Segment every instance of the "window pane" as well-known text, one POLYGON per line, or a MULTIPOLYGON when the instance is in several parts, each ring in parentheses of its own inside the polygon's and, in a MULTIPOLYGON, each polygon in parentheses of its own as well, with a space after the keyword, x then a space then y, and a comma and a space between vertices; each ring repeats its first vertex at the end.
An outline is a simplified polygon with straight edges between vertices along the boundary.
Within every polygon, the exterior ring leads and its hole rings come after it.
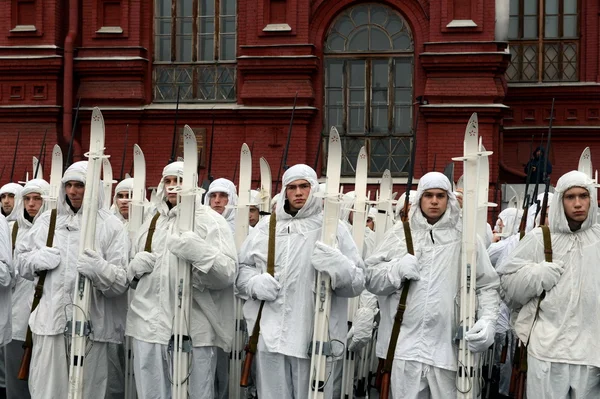
POLYGON ((395 106, 395 113, 394 117, 395 121, 395 126, 394 133, 398 135, 401 134, 411 134, 412 130, 411 125, 412 125, 411 110, 411 106, 395 106))
POLYGON ((220 1, 221 7, 221 14, 224 15, 235 15, 236 13, 236 0, 222 0, 220 1))
POLYGON ((387 104, 383 105, 384 106, 378 105, 374 105, 370 108, 372 108, 372 133, 377 134, 384 134, 388 133, 388 109, 387 104))
POLYGON ((336 126, 336 128, 338 128, 339 133, 342 134, 343 118, 343 114, 342 107, 328 107, 327 112, 327 126, 336 126))
POLYGON ((412 87, 412 57, 410 58, 397 58, 395 61, 395 74, 394 78, 396 87, 412 87))
POLYGON ((384 26, 387 21, 388 12, 386 7, 378 6, 379 5, 375 5, 371 6, 371 21, 369 21, 373 24, 376 24, 384 26))
POLYGON ((349 94, 350 96, 350 104, 357 105, 364 105, 364 98, 365 100, 364 91, 361 89, 353 89, 355 90, 350 90, 349 94))
POLYGON ((178 18, 177 21, 177 34, 180 35, 191 35, 192 33, 192 18, 178 18))
POLYGON ((368 51, 368 28, 364 27, 352 34, 349 40, 348 47, 348 51, 368 51))
POLYGON ((160 36, 156 38, 157 48, 156 54, 157 58, 157 61, 171 61, 171 41, 170 36, 160 36))
POLYGON ((547 38, 557 38, 558 36, 558 16, 546 16, 545 19, 545 33, 544 37, 547 38))
POLYGON ((345 38, 337 34, 330 34, 327 40, 327 44, 328 50, 333 51, 344 51, 345 42, 345 38))
POLYGON ((558 14, 559 11, 558 6, 558 0, 545 0, 545 13, 548 14, 558 14))
POLYGON ((161 35, 161 34, 165 34, 170 35, 171 29, 171 22, 170 18, 168 19, 161 19, 157 20, 157 25, 156 23, 157 29, 156 34, 161 35))
POLYGON ((221 17, 221 21, 220 32, 223 33, 235 33, 236 31, 236 18, 234 17, 221 17))
POLYGON ((532 17, 524 17, 524 28, 523 39, 534 39, 538 37, 538 18, 539 17, 536 16, 532 17))
POLYGON ((351 106, 349 110, 349 134, 352 133, 364 134, 365 129, 364 118, 364 107, 355 107, 351 106))
POLYGON ((538 0, 523 0, 525 1, 524 6, 524 14, 527 15, 537 15, 538 5, 538 0))
POLYGON ((220 49, 221 53, 220 56, 221 60, 235 60, 236 56, 236 48, 235 43, 236 45, 235 36, 233 35, 226 35, 222 34, 220 37, 221 41, 221 45, 220 49))
POLYGON ((202 16, 214 16, 214 1, 216 0, 199 0, 199 8, 200 6, 199 15, 202 16))
POLYGON ((351 16, 353 20, 355 25, 360 25, 369 23, 368 22, 368 7, 363 5, 352 8, 351 16))
POLYGON ((509 5, 509 14, 512 15, 518 15, 519 11, 519 0, 510 0, 509 5))
POLYGON ((204 33, 208 33, 210 34, 214 33, 214 18, 210 17, 206 17, 208 18, 200 18, 199 20, 200 24, 199 29, 199 33, 204 34, 204 33))
POLYGON ((191 62, 192 38, 192 36, 177 36, 177 61, 182 62, 191 62))
POLYGON ((350 87, 353 88, 357 87, 364 88, 365 82, 365 66, 364 61, 349 61, 350 73, 350 87))
POLYGON ((404 88, 402 89, 396 89, 395 92, 395 103, 396 105, 407 104, 411 104, 412 102, 412 88, 404 88))
POLYGON ((328 89, 327 92, 327 106, 330 107, 335 106, 339 106, 343 105, 343 97, 342 90, 340 89, 328 89))
POLYGON ((171 16, 171 0, 157 0, 156 3, 156 17, 162 17, 160 16, 169 17, 171 16))
POLYGON ((384 31, 376 28, 372 28, 370 33, 370 51, 383 51, 392 49, 389 37, 387 35, 384 31))
POLYGON ((387 31, 390 35, 393 35, 399 32, 404 28, 404 24, 402 20, 396 14, 393 14, 389 15, 388 20, 385 27, 387 31))
POLYGON ((577 12, 577 0, 562 0, 564 5, 564 13, 567 14, 576 14, 577 12))
POLYGON ((343 68, 343 61, 339 60, 328 60, 326 63, 326 78, 327 76, 326 85, 329 87, 342 88, 343 68))
POLYGON ((412 39, 409 35, 404 32, 401 32, 401 33, 393 37, 393 48, 397 50, 412 50, 413 48, 413 44, 412 39))
POLYGON ((177 3, 177 16, 180 17, 190 17, 193 15, 192 10, 192 0, 178 0, 177 3))
POLYGON ((387 89, 388 85, 388 81, 389 67, 388 60, 374 60, 372 63, 372 85, 373 89, 387 89))
POLYGON ((509 20, 509 29, 508 38, 511 39, 519 39, 518 34, 519 22, 517 17, 510 17, 509 20))
POLYGON ((577 17, 578 16, 575 15, 571 16, 564 16, 563 23, 563 37, 568 38, 574 38, 578 37, 577 30, 577 17))
POLYGON ((200 48, 198 57, 200 61, 214 61, 213 35, 203 35, 199 37, 199 44, 200 48))

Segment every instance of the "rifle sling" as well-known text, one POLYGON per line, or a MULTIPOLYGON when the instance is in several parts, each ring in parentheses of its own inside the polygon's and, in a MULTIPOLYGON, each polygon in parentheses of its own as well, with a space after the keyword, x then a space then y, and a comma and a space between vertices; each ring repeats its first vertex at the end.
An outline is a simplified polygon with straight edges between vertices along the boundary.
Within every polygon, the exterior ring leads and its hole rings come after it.
MULTIPOLYGON (((539 297, 536 310, 530 332, 524 349, 526 353, 522 356, 521 363, 521 371, 527 371, 527 358, 526 354, 527 350, 530 340, 532 332, 539 315, 541 304, 546 295, 545 290, 539 297)), ((552 262, 553 258, 552 244, 550 231, 547 225, 543 225, 539 227, 541 227, 543 235, 544 251, 545 262, 552 262)))
MULTIPOLYGON (((270 215, 269 226, 268 252, 267 261, 267 272, 272 276, 274 276, 275 270, 275 250, 276 216, 274 212, 270 215)), ((260 331, 260 324, 263 308, 265 301, 263 300, 260 305, 256 320, 253 329, 252 334, 249 339, 248 346, 248 352, 252 353, 256 353, 260 331)))
MULTIPOLYGON (((38 280, 36 285, 34 289, 34 296, 32 301, 31 314, 38 306, 43 293, 43 290, 47 273, 47 269, 38 273, 38 280)), ((53 241, 55 233, 56 226, 57 212, 56 208, 51 210, 46 247, 53 247, 53 241)), ((32 347, 32 333, 30 328, 28 325, 24 347, 32 347)))
POLYGON ((13 255, 16 245, 16 239, 18 234, 19 226, 17 221, 15 221, 14 225, 13 223, 12 234, 12 247, 13 255))
MULTIPOLYGON (((399 335, 401 326, 406 308, 406 302, 410 285, 410 280, 404 280, 403 287, 399 302, 395 316, 387 353, 383 369, 382 370, 383 373, 391 373, 393 360, 397 342, 399 335)), ((403 225, 407 249, 408 254, 414 255, 414 250, 412 236, 409 223, 408 221, 403 221, 403 225)))

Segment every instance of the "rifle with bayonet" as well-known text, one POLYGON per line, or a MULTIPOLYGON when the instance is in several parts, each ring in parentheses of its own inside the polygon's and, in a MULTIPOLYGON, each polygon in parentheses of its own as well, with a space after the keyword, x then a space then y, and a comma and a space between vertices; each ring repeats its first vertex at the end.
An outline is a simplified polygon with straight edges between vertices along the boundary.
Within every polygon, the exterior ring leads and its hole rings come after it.
POLYGON ((291 139, 293 124, 294 117, 297 100, 298 92, 296 92, 293 105, 291 116, 288 133, 287 140, 283 155, 281 161, 277 179, 275 189, 275 193, 279 192, 278 191, 278 187, 281 177, 282 170, 288 170, 287 159, 291 139))
MULTIPOLYGON (((530 200, 530 196, 528 192, 530 182, 531 178, 532 168, 530 163, 529 165, 526 179, 524 200, 522 205, 523 213, 520 223, 519 228, 520 239, 524 238, 526 227, 528 210, 531 202, 530 200)), ((532 151, 534 137, 533 134, 530 145, 530 154, 532 151)))
POLYGON ((178 115, 180 96, 180 86, 178 86, 177 94, 176 107, 174 121, 174 127, 172 141, 171 155, 169 159, 168 164, 170 164, 176 161, 177 159, 176 157, 178 138, 177 123, 178 119, 178 115))
POLYGON ((124 174, 123 176, 125 163, 127 147, 128 134, 129 124, 127 124, 126 127, 125 135, 124 146, 122 157, 121 169, 120 170, 119 180, 122 181, 124 178, 124 174))
POLYGON ((207 192, 210 185, 214 179, 211 173, 212 163, 212 159, 215 128, 215 117, 213 112, 212 121, 211 132, 210 145, 208 162, 207 169, 207 178, 203 181, 202 188, 207 192))
POLYGON ((11 170, 10 181, 11 182, 13 181, 14 173, 18 148, 20 137, 20 131, 18 131, 15 146, 13 157, 13 161, 11 170))
MULTIPOLYGON (((381 380, 380 399, 388 399, 390 387, 390 380, 394 355, 406 306, 406 302, 410 286, 410 280, 404 281, 402 290, 395 316, 385 361, 381 370, 381 380)), ((414 250, 408 215, 408 208, 410 204, 410 192, 412 187, 416 157, 416 140, 417 136, 419 112, 417 112, 415 124, 414 134, 412 139, 409 171, 406 188, 405 201, 403 207, 402 221, 408 254, 414 255, 414 250)), ((415 104, 421 104, 422 97, 418 97, 415 104)))
POLYGON ((66 160, 65 158, 64 170, 65 170, 71 165, 72 161, 72 156, 74 140, 76 128, 81 101, 81 97, 79 97, 77 105, 74 119, 72 127, 71 137, 70 137, 68 150, 66 160))
POLYGON ((33 179, 36 179, 37 177, 40 166, 40 164, 42 161, 42 156, 44 152, 46 139, 48 129, 46 128, 43 138, 42 144, 41 146, 37 164, 33 175, 33 179))

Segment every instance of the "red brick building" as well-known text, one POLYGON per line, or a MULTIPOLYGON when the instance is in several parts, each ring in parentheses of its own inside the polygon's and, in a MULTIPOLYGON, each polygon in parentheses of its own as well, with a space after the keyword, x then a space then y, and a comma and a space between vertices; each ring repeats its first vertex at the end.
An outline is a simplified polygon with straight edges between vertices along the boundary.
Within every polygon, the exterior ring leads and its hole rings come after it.
MULTIPOLYGON (((343 169, 349 176, 360 146, 369 146, 372 182, 388 167, 400 185, 406 172, 410 142, 417 124, 417 177, 434 166, 439 170, 462 151, 462 138, 469 115, 477 111, 485 148, 495 151, 491 159, 491 181, 521 181, 523 165, 528 161, 532 134, 536 145, 548 127, 551 99, 556 98, 551 160, 555 166, 554 178, 576 166, 580 151, 589 144, 593 154, 600 154, 600 95, 599 8, 597 0, 395 0, 383 1, 313 0, 7 0, 0 3, 0 156, 4 169, 0 183, 9 181, 18 131, 20 138, 13 180, 22 179, 31 168, 31 157, 39 153, 44 130, 48 129, 47 155, 55 140, 67 151, 77 104, 81 101, 75 130, 73 160, 80 160, 87 148, 91 107, 100 106, 106 123, 107 145, 116 178, 120 175, 123 150, 126 145, 125 172, 131 168, 133 143, 138 143, 146 154, 149 186, 155 185, 170 154, 176 113, 179 127, 187 123, 203 138, 201 178, 205 173, 213 122, 214 130, 212 176, 232 178, 243 141, 254 149, 254 180, 258 180, 258 157, 268 158, 275 180, 286 140, 294 99, 297 94, 288 164, 303 162, 312 165, 323 156, 319 143, 334 124, 343 136, 345 158, 343 169), (420 95, 427 104, 414 105, 420 95)), ((49 170, 48 154, 43 165, 49 170)))

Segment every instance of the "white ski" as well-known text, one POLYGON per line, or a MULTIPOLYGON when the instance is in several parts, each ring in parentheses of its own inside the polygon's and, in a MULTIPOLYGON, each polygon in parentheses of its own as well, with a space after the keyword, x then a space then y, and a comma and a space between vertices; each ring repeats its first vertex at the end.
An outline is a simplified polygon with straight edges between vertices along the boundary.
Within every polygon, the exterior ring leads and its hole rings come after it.
POLYGON ((478 226, 477 231, 478 235, 483 239, 485 239, 488 232, 487 221, 488 217, 488 207, 497 207, 497 204, 488 201, 489 197, 489 156, 493 153, 486 151, 482 143, 482 139, 480 136, 479 141, 479 145, 478 174, 478 186, 477 219, 478 226))
POLYGON ((270 166, 265 158, 261 156, 260 161, 260 174, 261 178, 260 195, 261 202, 260 209, 263 215, 267 213, 271 213, 271 202, 272 194, 271 196, 272 186, 272 178, 270 166))
POLYGON ((32 164, 33 170, 32 168, 33 174, 32 179, 43 179, 43 167, 38 158, 34 156, 32 160, 32 164))
POLYGON ((375 218, 375 239, 378 246, 381 243, 386 232, 391 226, 388 225, 392 214, 392 179, 390 171, 386 169, 383 174, 380 184, 379 193, 379 197, 377 203, 377 214, 375 218))
MULTIPOLYGON (((328 352, 325 347, 330 350, 329 329, 329 318, 331 307, 331 284, 330 277, 325 273, 318 272, 316 280, 316 293, 313 338, 310 350, 311 361, 310 370, 309 397, 315 399, 323 399, 326 382, 333 384, 333 378, 329 378, 326 374, 326 360, 328 352)), ((335 246, 336 242, 340 208, 339 191, 342 157, 341 142, 336 127, 331 127, 329 138, 326 185, 326 191, 321 239, 326 245, 335 246)))
POLYGON ((586 174, 590 179, 594 179, 590 148, 586 147, 583 151, 580 157, 577 170, 586 174))
MULTIPOLYGON (((171 386, 173 399, 187 399, 189 382, 191 358, 193 345, 190 334, 190 320, 192 300, 192 286, 191 265, 183 259, 176 258, 176 280, 178 285, 175 290, 173 332, 169 345, 172 352, 172 373, 171 386)), ((186 124, 183 130, 184 152, 184 166, 183 177, 178 192, 178 209, 176 227, 176 233, 181 234, 185 232, 194 230, 196 196, 197 192, 197 171, 198 153, 196 137, 194 131, 186 124)))
POLYGON ((102 161, 102 182, 104 193, 104 207, 109 210, 112 203, 112 185, 116 182, 113 178, 112 166, 111 166, 110 162, 106 156, 102 161))
POLYGON ((460 291, 459 330, 456 337, 459 341, 457 379, 457 397, 461 399, 472 399, 478 390, 474 388, 478 382, 474 355, 469 351, 467 343, 464 339, 465 333, 475 324, 476 300, 476 270, 478 230, 480 230, 481 221, 477 221, 484 203, 487 207, 487 197, 482 198, 481 191, 478 187, 480 183, 480 168, 483 164, 479 158, 485 157, 486 161, 491 152, 481 151, 479 146, 477 113, 473 113, 469 121, 465 132, 463 157, 452 158, 456 161, 463 161, 463 209, 462 218, 463 228, 462 235, 460 291))
POLYGON ((61 181, 63 174, 63 156, 62 151, 59 145, 55 144, 53 149, 52 156, 52 160, 50 176, 50 186, 49 190, 48 197, 44 197, 44 201, 48 204, 48 210, 56 209, 59 192, 60 191, 61 181))
MULTIPOLYGON (((366 196, 368 169, 368 156, 365 147, 361 147, 357 160, 355 175, 355 184, 354 191, 355 195, 353 211, 352 235, 361 257, 363 253, 364 239, 366 226, 367 212, 367 200, 366 196)), ((354 384, 355 360, 355 352, 347 350, 343 364, 341 395, 341 399, 349 399, 353 398, 354 384)), ((348 329, 352 328, 353 317, 359 305, 359 297, 348 298, 348 329)))
MULTIPOLYGON (((146 197, 146 166, 144 154, 139 146, 136 143, 133 148, 134 158, 134 176, 133 189, 131 193, 131 199, 129 205, 128 231, 131 239, 135 235, 143 223, 144 212, 145 208, 144 204, 146 197)), ((126 335, 125 340, 125 399, 137 399, 137 392, 135 384, 133 365, 133 361, 134 355, 132 347, 132 338, 126 335)), ((131 290, 128 295, 131 297, 131 290)))
MULTIPOLYGON (((237 251, 239 252, 248 234, 249 226, 249 208, 251 201, 252 161, 250 150, 245 142, 241 147, 238 192, 238 203, 235 221, 235 240, 237 251)), ((246 329, 243 314, 243 303, 241 299, 234 295, 235 330, 230 363, 229 380, 229 396, 235 398, 240 398, 241 390, 240 384, 242 364, 242 356, 244 352, 246 329)))
MULTIPOLYGON (((98 199, 100 191, 100 176, 104 154, 104 144, 105 136, 104 121, 99 108, 95 107, 92 112, 90 139, 90 150, 85 155, 88 159, 85 191, 82 206, 82 217, 79 250, 79 256, 87 249, 95 249, 96 222, 98 209, 98 199)), ((92 288, 89 281, 82 274, 77 274, 75 285, 75 291, 73 295, 72 318, 70 325, 71 342, 69 366, 69 399, 83 399, 84 375, 84 360, 87 352, 86 345, 92 330, 92 326, 89 319, 89 313, 92 288)), ((69 334, 69 325, 66 333, 69 334)))

